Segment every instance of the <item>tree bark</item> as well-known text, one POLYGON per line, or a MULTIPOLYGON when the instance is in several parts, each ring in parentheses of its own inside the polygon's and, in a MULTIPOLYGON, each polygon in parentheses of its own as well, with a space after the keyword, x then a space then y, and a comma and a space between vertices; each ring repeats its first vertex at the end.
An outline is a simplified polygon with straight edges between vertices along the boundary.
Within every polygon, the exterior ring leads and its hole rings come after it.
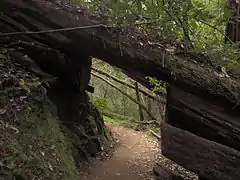
MULTIPOLYGON (((139 90, 138 84, 139 83, 135 82, 135 86, 136 96, 138 102, 141 103, 140 95, 139 90)), ((138 105, 139 109, 139 114, 140 122, 144 122, 144 118, 143 111, 141 107, 141 106, 138 105)))
MULTIPOLYGON (((191 92, 210 102, 216 102, 226 109, 233 111, 239 114, 240 110, 239 102, 240 96, 240 80, 232 78, 223 78, 215 74, 213 69, 209 66, 194 62, 191 56, 187 53, 179 53, 179 51, 163 55, 167 46, 160 40, 156 42, 156 38, 152 35, 134 30, 114 27, 98 26, 94 28, 83 28, 73 31, 66 31, 44 34, 33 34, 9 36, 2 38, 6 35, 0 35, 2 42, 10 39, 15 40, 34 41, 59 50, 67 55, 71 59, 70 63, 74 64, 72 68, 80 62, 79 55, 86 54, 98 58, 123 69, 127 72, 133 72, 133 76, 143 77, 150 76, 165 80, 186 91, 191 92), (164 60, 164 66, 161 65, 164 60), (138 71, 138 75, 134 74, 138 71)), ((28 31, 33 31, 92 25, 107 24, 107 22, 96 16, 90 14, 83 10, 79 10, 79 6, 72 5, 67 8, 62 8, 45 0, 31 0, 27 1, 21 0, 16 1, 8 0, 0 0, 0 12, 1 10, 0 20, 1 32, 28 31)), ((33 59, 40 54, 32 54, 33 59)))
POLYGON ((154 174, 157 176, 156 179, 157 180, 182 180, 184 179, 179 176, 175 174, 176 173, 172 171, 174 170, 168 169, 163 165, 159 163, 156 163, 153 169, 154 174))
POLYGON ((170 124, 174 126, 188 131, 196 135, 207 139, 213 141, 220 143, 240 151, 240 144, 237 142, 240 142, 240 131, 239 116, 232 114, 232 112, 225 109, 213 103, 212 104, 190 93, 184 92, 184 91, 173 86, 168 86, 168 93, 167 102, 168 100, 167 108, 168 112, 167 115, 167 119, 166 123, 170 124))
POLYGON ((239 41, 240 41, 240 17, 239 19, 240 11, 240 3, 236 0, 228 0, 228 7, 231 12, 232 10, 232 17, 228 20, 232 22, 227 23, 226 30, 226 34, 225 43, 229 42, 229 40, 230 40, 235 43, 239 41))
POLYGON ((240 179, 240 174, 239 170, 240 164, 240 152, 234 149, 215 142, 211 141, 205 139, 188 132, 164 123, 163 122, 161 131, 162 139, 162 152, 164 156, 170 157, 174 159, 174 161, 190 170, 197 173, 201 177, 207 180, 235 180, 240 179))

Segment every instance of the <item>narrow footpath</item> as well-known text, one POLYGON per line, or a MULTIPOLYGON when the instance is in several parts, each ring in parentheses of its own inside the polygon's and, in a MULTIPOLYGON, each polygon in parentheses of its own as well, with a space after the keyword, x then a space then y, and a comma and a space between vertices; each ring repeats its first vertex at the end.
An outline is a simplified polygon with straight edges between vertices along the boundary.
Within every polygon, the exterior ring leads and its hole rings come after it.
POLYGON ((153 180, 154 178, 152 169, 157 157, 160 152, 159 143, 151 137, 146 136, 143 132, 139 132, 125 127, 112 125, 110 124, 106 124, 111 130, 116 141, 116 145, 113 153, 110 157, 103 161, 97 160, 91 164, 87 174, 80 180, 153 180))

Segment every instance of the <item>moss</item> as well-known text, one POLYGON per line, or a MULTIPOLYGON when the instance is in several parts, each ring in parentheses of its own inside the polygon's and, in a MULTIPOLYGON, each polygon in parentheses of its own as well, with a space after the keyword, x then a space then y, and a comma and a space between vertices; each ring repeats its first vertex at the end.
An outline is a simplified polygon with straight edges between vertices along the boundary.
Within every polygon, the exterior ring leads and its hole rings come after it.
POLYGON ((122 126, 126 127, 133 128, 138 124, 133 122, 132 122, 128 120, 125 120, 113 119, 106 116, 104 116, 104 121, 115 125, 122 126))
POLYGON ((46 100, 42 102, 44 103, 31 105, 31 109, 26 111, 19 119, 19 125, 15 128, 19 128, 20 133, 14 133, 9 129, 0 129, 1 147, 1 152, 7 152, 6 156, 1 156, 0 163, 9 170, 13 172, 14 176, 19 176, 23 179, 63 179, 74 180, 78 178, 78 173, 72 153, 72 145, 70 140, 64 135, 64 127, 60 127, 57 117, 56 109, 50 101, 46 100))
POLYGON ((103 115, 113 119, 123 120, 127 120, 130 121, 134 119, 133 117, 127 116, 112 112, 110 110, 106 109, 103 111, 100 112, 103 114, 103 115))
POLYGON ((64 94, 65 92, 62 87, 58 88, 59 83, 50 85, 38 78, 33 74, 27 71, 21 66, 16 64, 7 50, 0 48, 0 85, 0 176, 0 180, 4 179, 9 180, 31 180, 60 180, 72 180, 79 179, 79 171, 78 166, 83 164, 89 156, 95 157, 102 149, 107 149, 110 135, 105 129, 103 120, 96 108, 90 105, 87 100, 83 102, 89 104, 85 110, 81 105, 84 96, 77 94, 69 101, 69 94, 64 94), (81 117, 82 111, 87 112, 87 117, 81 117), (71 119, 69 116, 72 112, 76 113, 71 119), (50 93, 54 94, 54 98, 49 99, 47 96, 51 97, 50 93))
POLYGON ((108 123, 110 123, 117 126, 122 126, 126 127, 131 128, 138 131, 144 131, 146 135, 154 138, 155 140, 155 138, 151 133, 149 130, 151 130, 158 134, 160 134, 160 132, 161 132, 159 127, 149 127, 144 129, 138 125, 140 124, 138 123, 132 122, 128 120, 123 120, 113 119, 106 116, 104 116, 104 121, 108 123))
POLYGON ((3 65, 0 69, 0 127, 0 179, 13 180, 13 179, 20 180, 50 179, 55 180, 63 179, 73 180, 78 179, 78 173, 72 153, 72 144, 69 143, 69 137, 64 135, 64 127, 60 127, 58 119, 55 105, 50 102, 46 96, 43 96, 44 88, 41 81, 32 74, 27 72, 21 66, 15 66, 14 62, 8 54, 3 52, 4 49, 0 49, 0 64, 3 65))

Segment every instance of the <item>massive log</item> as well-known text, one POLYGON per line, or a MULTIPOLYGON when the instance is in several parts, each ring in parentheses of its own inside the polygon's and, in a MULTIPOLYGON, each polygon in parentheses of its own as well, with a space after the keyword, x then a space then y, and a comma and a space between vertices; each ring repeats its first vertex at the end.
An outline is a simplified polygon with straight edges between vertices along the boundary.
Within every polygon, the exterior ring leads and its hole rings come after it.
MULTIPOLYGON (((71 31, 64 31, 52 33, 32 34, 12 36, 12 40, 20 39, 26 41, 35 41, 39 43, 44 44, 59 50, 67 55, 73 61, 72 65, 77 67, 81 59, 82 54, 96 57, 119 67, 123 69, 127 72, 138 72, 140 77, 153 76, 159 79, 165 80, 186 91, 196 94, 210 102, 216 102, 226 109, 233 111, 239 114, 240 84, 239 79, 219 77, 209 65, 204 65, 200 62, 205 62, 205 58, 198 61, 193 61, 192 57, 186 52, 182 53, 178 50, 173 53, 167 53, 165 44, 160 41, 156 41, 157 37, 131 29, 102 26, 100 25, 93 28, 83 28, 79 30, 71 31)), ((3 34, 4 32, 25 31, 34 31, 81 26, 106 24, 107 22, 96 16, 91 15, 82 10, 76 5, 72 5, 68 7, 63 7, 44 0, 31 0, 27 1, 21 0, 16 1, 8 0, 1 0, 0 3, 0 30, 3 34)), ((1 34, 1 41, 7 41, 6 35, 1 34)), ((32 56, 39 56, 39 54, 32 54, 32 56)))
POLYGON ((233 170, 223 169, 223 167, 231 168, 227 160, 232 158, 232 151, 239 153, 240 149, 239 143, 240 139, 240 128, 239 115, 222 107, 216 102, 209 102, 200 98, 192 93, 187 92, 172 85, 169 85, 167 89, 167 103, 166 124, 162 124, 162 148, 164 155, 188 169, 195 171, 203 179, 238 179, 239 174, 232 174, 233 170), (226 153, 226 157, 220 160, 222 153, 226 153), (227 151, 222 152, 222 147, 226 147, 227 151), (206 166, 209 162, 211 168, 207 169, 206 166), (181 158, 183 157, 190 157, 189 159, 181 158), (186 151, 182 151, 182 149, 186 149, 186 151), (207 152, 208 156, 204 156, 207 152), (187 144, 191 142, 191 145, 187 144), (213 154, 218 154, 214 156, 213 154), (183 142, 188 141, 190 142, 183 142))
POLYGON ((157 176, 156 180, 182 180, 184 179, 179 176, 174 174, 174 172, 170 172, 172 171, 168 169, 159 163, 158 163, 154 166, 153 171, 156 176, 157 176))
POLYGON ((210 103, 200 98, 193 94, 184 91, 180 89, 173 86, 168 86, 167 105, 167 118, 166 123, 171 124, 171 125, 188 131, 194 134, 205 138, 228 146, 240 151, 240 124, 239 117, 233 113, 221 107, 216 103, 210 103))
POLYGON ((199 137, 188 132, 163 123, 161 133, 162 131, 162 151, 164 155, 168 157, 172 157, 177 163, 195 172, 201 176, 201 178, 212 180, 236 180, 240 179, 240 173, 239 169, 240 165, 240 152, 226 146, 199 137))

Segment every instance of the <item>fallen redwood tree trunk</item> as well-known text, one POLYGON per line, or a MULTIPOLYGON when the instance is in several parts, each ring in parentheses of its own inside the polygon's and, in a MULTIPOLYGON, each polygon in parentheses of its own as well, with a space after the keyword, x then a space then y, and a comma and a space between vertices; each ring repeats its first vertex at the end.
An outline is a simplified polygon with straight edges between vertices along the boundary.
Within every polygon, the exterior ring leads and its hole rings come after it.
POLYGON ((163 123, 162 126, 162 140, 164 140, 164 144, 162 147, 163 155, 173 158, 175 162, 184 167, 197 173, 202 179, 211 180, 237 180, 240 176, 240 172, 238 171, 240 164, 240 152, 234 149, 212 141, 202 138, 191 133, 167 124, 163 123))
POLYGON ((162 139, 161 144, 162 154, 188 169, 193 171, 198 174, 199 179, 214 180, 240 179, 240 173, 235 173, 234 166, 239 168, 240 156, 240 148, 239 144, 240 136, 240 132, 239 115, 235 116, 232 112, 220 106, 216 103, 210 103, 206 100, 202 99, 191 93, 182 90, 169 84, 167 92, 166 122, 161 124, 161 133, 162 139))
MULTIPOLYGON (((159 79, 165 80, 174 85, 189 92, 193 93, 209 101, 214 101, 218 102, 224 107, 239 114, 240 84, 239 80, 231 78, 223 78, 214 73, 214 70, 207 65, 200 64, 188 57, 184 57, 177 52, 170 54, 164 54, 165 49, 161 42, 156 42, 155 37, 138 32, 134 30, 103 26, 98 24, 107 24, 101 18, 88 14, 83 10, 79 10, 79 6, 72 6, 62 9, 58 6, 49 2, 40 0, 25 1, 23 0, 14 1, 10 0, 1 0, 0 5, 0 24, 2 33, 18 31, 36 31, 79 26, 100 25, 93 28, 91 27, 73 31, 64 31, 52 33, 33 34, 10 36, 14 40, 19 39, 27 41, 35 41, 49 46, 49 47, 57 49, 64 53, 72 59, 76 65, 82 54, 86 54, 90 56, 96 57, 119 67, 123 69, 127 72, 138 72, 143 76, 153 76, 159 79)), ((6 35, 0 35, 1 40, 7 36, 6 35)))

